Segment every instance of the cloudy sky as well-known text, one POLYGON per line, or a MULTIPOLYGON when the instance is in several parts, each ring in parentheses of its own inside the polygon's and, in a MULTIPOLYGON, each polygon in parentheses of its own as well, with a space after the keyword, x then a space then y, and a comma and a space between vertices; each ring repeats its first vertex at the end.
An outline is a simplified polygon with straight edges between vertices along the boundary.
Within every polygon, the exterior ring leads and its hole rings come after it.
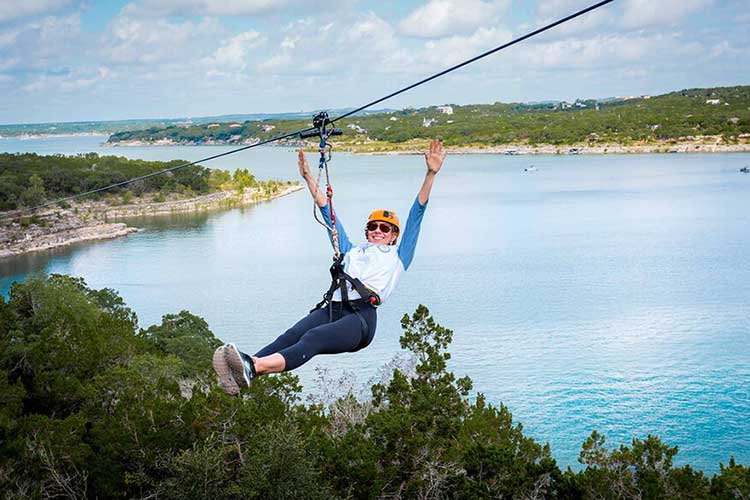
MULTIPOLYGON (((200 116, 236 113, 303 111, 358 106, 584 7, 595 0, 260 0, 0 0, 0 123, 11 123, 200 116)), ((389 107, 585 98, 659 93, 690 87, 750 84, 750 3, 746 0, 617 0, 600 10, 381 105, 389 107)))

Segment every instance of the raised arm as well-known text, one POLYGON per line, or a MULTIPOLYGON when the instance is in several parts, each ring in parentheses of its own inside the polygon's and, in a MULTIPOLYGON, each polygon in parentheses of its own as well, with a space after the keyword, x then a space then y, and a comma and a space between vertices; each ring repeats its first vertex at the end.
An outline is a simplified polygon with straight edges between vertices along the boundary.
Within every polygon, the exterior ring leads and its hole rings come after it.
POLYGON ((325 207, 327 203, 326 195, 319 189, 311 172, 309 166, 302 149, 298 150, 298 165, 300 174, 305 181, 310 192, 314 200, 318 207, 325 207))
POLYGON ((401 237, 398 254, 404 266, 404 269, 408 269, 413 259, 420 230, 422 220, 430 194, 435 177, 441 168, 446 155, 441 141, 437 140, 432 140, 429 151, 424 153, 427 169, 424 181, 414 202, 410 210, 403 235, 401 237))
POLYGON ((421 205, 425 206, 429 198, 435 177, 441 168, 447 153, 444 151, 442 141, 436 139, 431 141, 429 151, 424 153, 427 169, 426 175, 417 197, 421 205))
MULTIPOLYGON (((310 170, 308 163, 301 148, 298 152, 298 165, 300 174, 304 179, 311 194, 322 215, 325 222, 332 227, 332 223, 328 201, 325 195, 319 188, 310 170)), ((339 239, 339 250, 343 253, 348 252, 352 245, 338 216, 335 224, 339 239)), ((328 234, 332 244, 333 242, 332 233, 329 229, 328 234)))

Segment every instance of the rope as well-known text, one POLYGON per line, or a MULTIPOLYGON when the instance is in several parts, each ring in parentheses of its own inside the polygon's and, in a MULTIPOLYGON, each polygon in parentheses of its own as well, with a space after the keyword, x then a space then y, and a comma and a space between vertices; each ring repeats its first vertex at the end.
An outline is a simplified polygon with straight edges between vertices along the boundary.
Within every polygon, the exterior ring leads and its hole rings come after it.
MULTIPOLYGON (((368 103, 331 120, 331 124, 360 112, 370 107, 458 69, 523 41, 599 8, 615 0, 604 0, 599 2, 531 32, 446 69, 378 99, 368 103)), ((26 212, 32 212, 44 207, 96 193, 175 170, 232 154, 265 144, 315 130, 315 126, 265 140, 255 144, 239 148, 223 153, 166 169, 143 176, 82 193, 52 201, 33 207, 3 214, 0 214, 0 220, 7 217, 17 217, 26 212)))
POLYGON ((325 170, 326 178, 326 196, 331 216, 332 226, 329 226, 325 221, 320 219, 318 215, 317 205, 315 201, 313 201, 313 214, 315 221, 330 231, 332 243, 334 250, 334 259, 336 259, 340 256, 339 241, 339 235, 335 225, 335 214, 332 201, 333 192, 330 182, 329 172, 327 162, 324 157, 322 165, 324 166, 318 168, 318 174, 316 180, 316 190, 319 190, 320 182, 323 171, 325 170))
MULTIPOLYGON (((336 230, 330 226, 324 221, 319 218, 317 208, 317 204, 313 200, 313 214, 316 221, 321 225, 330 231, 336 230)), ((322 174, 322 169, 318 169, 318 175, 316 181, 316 190, 320 191, 319 190, 320 181, 322 174)))

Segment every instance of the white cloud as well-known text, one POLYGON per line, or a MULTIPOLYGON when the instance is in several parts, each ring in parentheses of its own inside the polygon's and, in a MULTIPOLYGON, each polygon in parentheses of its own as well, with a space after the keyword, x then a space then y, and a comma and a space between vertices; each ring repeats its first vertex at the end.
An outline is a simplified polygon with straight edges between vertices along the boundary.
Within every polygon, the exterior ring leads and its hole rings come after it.
POLYGON ((282 9, 288 5, 289 0, 142 0, 141 2, 132 4, 128 7, 128 14, 132 15, 147 16, 190 15, 223 16, 228 15, 253 15, 282 9))
POLYGON ((132 63, 149 64, 199 59, 207 53, 213 45, 213 40, 224 33, 220 24, 214 18, 206 18, 198 23, 189 22, 175 23, 162 19, 136 18, 126 14, 117 17, 111 24, 109 33, 104 37, 104 45, 102 52, 105 58, 113 63, 128 64, 132 63))
POLYGON ((710 51, 710 56, 715 59, 722 59, 740 57, 746 57, 750 56, 750 50, 746 47, 738 47, 725 40, 714 45, 710 51))
POLYGON ((331 23, 321 26, 310 18, 304 18, 291 23, 283 28, 278 46, 279 50, 256 64, 256 70, 265 73, 318 75, 337 71, 351 56, 345 55, 343 59, 336 57, 341 53, 342 49, 339 30, 333 29, 335 24, 331 23))
POLYGON ((46 15, 57 11, 65 7, 72 2, 69 0, 25 0, 21 1, 3 0, 0 4, 0 22, 4 22, 24 17, 40 15, 46 15))
POLYGON ((50 17, 24 24, 12 31, 0 34, 0 60, 16 60, 15 68, 30 70, 37 69, 48 70, 54 67, 63 67, 73 57, 80 44, 81 31, 79 13, 63 17, 50 17))
POLYGON ((79 39, 81 32, 81 22, 79 13, 64 17, 50 17, 46 18, 34 26, 38 27, 34 36, 38 36, 36 57, 54 57, 71 48, 63 46, 79 39))
POLYGON ((259 72, 279 73, 284 72, 292 66, 293 59, 291 55, 287 53, 281 53, 273 56, 261 62, 256 66, 259 72))
POLYGON ((624 6, 624 12, 622 22, 626 28, 639 28, 648 26, 673 24, 679 21, 688 14, 699 11, 712 4, 712 0, 627 0, 624 6))
POLYGON ((622 34, 597 35, 587 38, 574 38, 546 43, 528 44, 512 54, 515 62, 539 69, 583 69, 604 70, 608 68, 648 64, 649 68, 656 64, 679 64, 687 58, 695 59, 705 54, 705 49, 699 44, 695 42, 686 43, 678 33, 630 35, 622 34))
POLYGON ((10 58, 6 59, 0 59, 0 72, 5 71, 12 69, 19 64, 20 60, 19 58, 10 58))
POLYGON ((368 74, 398 72, 412 69, 413 56, 409 54, 401 47, 393 26, 372 12, 352 17, 341 17, 324 25, 320 25, 311 18, 302 19, 289 24, 280 33, 276 51, 266 57, 255 66, 259 73, 282 75, 313 76, 335 80, 342 77, 351 79, 360 74, 368 74))
POLYGON ((301 40, 301 36, 296 36, 292 37, 286 36, 281 43, 281 48, 284 49, 290 49, 290 50, 295 48, 297 43, 301 40))
POLYGON ((4 47, 15 43, 16 39, 18 35, 18 31, 11 31, 7 32, 0 32, 0 49, 4 47))
MULTIPOLYGON (((562 25, 556 27, 548 33, 545 37, 559 37, 593 31, 612 21, 614 17, 613 12, 617 4, 609 4, 587 13, 562 25)), ((579 11, 591 5, 591 2, 584 0, 541 0, 537 6, 538 26, 545 25, 579 11)))
POLYGON ((386 55, 389 51, 398 50, 398 41, 394 30, 391 25, 370 11, 367 15, 353 23, 350 28, 343 33, 343 43, 350 47, 356 47, 356 52, 360 57, 365 58, 376 56, 386 55))
POLYGON ((487 2, 480 0, 429 0, 428 3, 411 12, 399 25, 399 32, 408 36, 432 38, 450 35, 473 33, 477 28, 496 22, 501 14, 505 12, 509 4, 508 0, 498 0, 487 2))
POLYGON ((469 36, 455 36, 425 43, 425 52, 421 56, 422 60, 437 71, 471 58, 485 51, 509 41, 512 35, 509 31, 497 28, 481 28, 469 36))
POLYGON ((247 65, 248 53, 251 49, 258 47, 266 43, 266 37, 255 30, 241 33, 227 41, 220 47, 208 58, 204 62, 209 66, 218 68, 221 72, 232 71, 241 71, 245 69, 247 65))
POLYGON ((106 67, 99 67, 93 72, 69 74, 70 75, 49 75, 45 74, 41 75, 22 87, 23 90, 30 93, 63 93, 79 91, 83 89, 87 89, 104 80, 110 79, 114 76, 111 70, 106 67))
POLYGON ((588 6, 592 3, 586 0, 540 0, 537 5, 537 12, 540 18, 556 18, 565 16, 571 14, 588 6))

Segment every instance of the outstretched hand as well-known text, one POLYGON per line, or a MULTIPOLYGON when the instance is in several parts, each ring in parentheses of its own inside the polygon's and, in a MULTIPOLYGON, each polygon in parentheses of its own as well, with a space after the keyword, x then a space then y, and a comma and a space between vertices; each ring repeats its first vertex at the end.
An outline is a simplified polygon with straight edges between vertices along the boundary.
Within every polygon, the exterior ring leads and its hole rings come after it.
POLYGON ((311 178, 311 174, 308 163, 305 157, 303 150, 299 148, 298 153, 298 164, 299 172, 303 179, 311 178))
POLYGON ((434 174, 437 174, 441 168, 447 153, 443 148, 443 142, 437 139, 431 140, 429 151, 425 152, 424 155, 428 171, 434 174))
POLYGON ((421 205, 425 205, 429 198, 433 183, 437 173, 439 172, 446 157, 447 153, 443 148, 443 142, 436 139, 431 141, 429 151, 424 153, 425 160, 427 167, 427 171, 422 185, 418 194, 418 200, 421 205))

